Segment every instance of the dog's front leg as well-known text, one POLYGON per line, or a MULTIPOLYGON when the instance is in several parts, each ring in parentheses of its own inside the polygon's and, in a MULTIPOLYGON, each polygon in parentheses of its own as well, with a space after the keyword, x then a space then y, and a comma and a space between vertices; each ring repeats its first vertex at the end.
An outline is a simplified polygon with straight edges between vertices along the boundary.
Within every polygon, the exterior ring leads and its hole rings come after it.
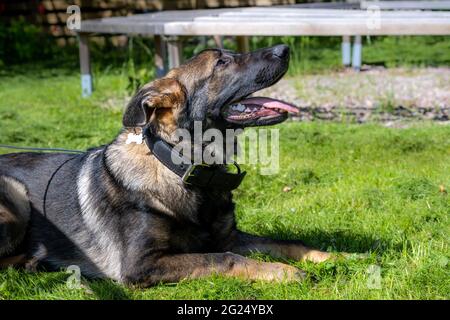
POLYGON ((238 232, 237 239, 235 245, 231 250, 233 252, 244 255, 254 252, 259 252, 267 254, 277 258, 287 258, 302 261, 322 262, 330 258, 332 254, 307 247, 301 241, 295 240, 275 240, 268 238, 256 236, 242 232, 238 232))
POLYGON ((273 263, 261 262, 238 255, 230 252, 224 253, 192 254, 177 254, 161 256, 155 259, 151 258, 146 262, 123 277, 123 283, 141 286, 149 286, 157 284, 161 282, 177 282, 184 279, 194 279, 208 276, 216 274, 248 280, 280 281, 293 281, 303 279, 304 274, 301 270, 283 263, 273 263))

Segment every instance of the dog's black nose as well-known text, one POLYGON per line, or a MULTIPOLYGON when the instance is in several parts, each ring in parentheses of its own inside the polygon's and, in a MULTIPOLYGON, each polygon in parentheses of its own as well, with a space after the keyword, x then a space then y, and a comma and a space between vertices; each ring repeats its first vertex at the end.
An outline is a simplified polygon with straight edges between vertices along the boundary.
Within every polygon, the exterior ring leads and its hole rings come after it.
POLYGON ((273 55, 274 55, 280 58, 285 58, 289 55, 289 51, 290 51, 288 46, 284 45, 278 45, 274 47, 273 48, 273 55))

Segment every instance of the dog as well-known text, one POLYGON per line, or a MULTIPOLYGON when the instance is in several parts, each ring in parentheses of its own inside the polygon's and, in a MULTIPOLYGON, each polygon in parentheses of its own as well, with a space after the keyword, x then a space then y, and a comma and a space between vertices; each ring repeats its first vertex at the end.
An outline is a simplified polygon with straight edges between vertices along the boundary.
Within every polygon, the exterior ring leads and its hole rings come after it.
POLYGON ((237 230, 231 189, 237 188, 244 174, 229 173, 224 165, 200 166, 186 166, 175 164, 166 156, 174 144, 173 131, 182 128, 192 132, 195 121, 201 122, 204 130, 211 128, 223 131, 229 128, 270 125, 282 122, 294 108, 280 101, 249 96, 258 90, 271 86, 281 79, 288 69, 290 52, 286 45, 277 46, 240 54, 218 49, 206 49, 163 77, 145 85, 132 97, 123 114, 123 128, 112 143, 80 154, 50 153, 14 153, 0 156, 0 266, 24 266, 28 269, 58 270, 73 265, 79 266, 83 275, 89 278, 108 278, 127 285, 145 287, 165 282, 174 282, 217 274, 249 280, 282 281, 302 280, 305 273, 289 264, 256 261, 245 256, 253 252, 261 252, 275 257, 320 262, 330 258, 333 254, 309 248, 300 241, 280 241, 245 233, 237 230), (147 143, 140 143, 139 139, 128 139, 140 135, 147 143), (237 103, 241 108, 230 108, 237 103))

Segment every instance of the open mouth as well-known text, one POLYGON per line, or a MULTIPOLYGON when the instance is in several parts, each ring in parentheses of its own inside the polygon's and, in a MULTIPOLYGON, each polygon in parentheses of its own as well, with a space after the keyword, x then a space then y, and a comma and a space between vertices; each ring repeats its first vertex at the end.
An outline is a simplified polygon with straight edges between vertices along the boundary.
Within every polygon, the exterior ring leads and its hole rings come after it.
POLYGON ((251 97, 239 101, 230 105, 224 107, 221 111, 223 118, 230 123, 243 126, 257 126, 277 124, 287 119, 289 113, 294 114, 298 114, 299 110, 294 106, 288 103, 279 100, 263 97, 251 97))

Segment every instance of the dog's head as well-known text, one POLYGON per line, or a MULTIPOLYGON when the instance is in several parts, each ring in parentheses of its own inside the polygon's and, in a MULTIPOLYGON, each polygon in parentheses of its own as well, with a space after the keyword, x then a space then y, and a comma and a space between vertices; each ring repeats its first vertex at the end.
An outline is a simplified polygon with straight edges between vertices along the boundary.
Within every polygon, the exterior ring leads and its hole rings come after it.
POLYGON ((177 128, 192 129, 195 121, 202 121, 203 129, 214 128, 221 130, 228 128, 240 128, 250 126, 272 125, 284 121, 287 117, 288 112, 297 112, 296 108, 286 103, 273 99, 258 97, 247 98, 252 93, 275 84, 287 72, 289 61, 289 48, 283 44, 243 54, 238 54, 226 50, 212 49, 204 50, 186 62, 178 68, 172 70, 163 78, 154 81, 142 87, 132 99, 127 108, 123 118, 124 127, 143 127, 150 123, 159 132, 165 136, 169 135, 177 128))

